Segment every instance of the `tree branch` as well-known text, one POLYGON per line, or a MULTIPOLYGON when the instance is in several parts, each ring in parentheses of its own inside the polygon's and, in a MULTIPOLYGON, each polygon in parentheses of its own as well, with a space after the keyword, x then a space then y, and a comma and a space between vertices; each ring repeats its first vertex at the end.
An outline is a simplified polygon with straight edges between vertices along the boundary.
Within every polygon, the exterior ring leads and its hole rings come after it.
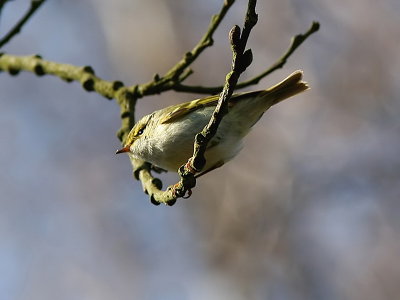
POLYGON ((92 66, 85 66, 81 67, 68 64, 63 64, 42 59, 40 55, 23 56, 19 56, 4 54, 0 53, 0 70, 8 71, 12 75, 16 75, 22 70, 32 72, 38 76, 49 75, 54 75, 68 82, 76 81, 80 82, 83 88, 89 92, 94 91, 108 99, 115 98, 121 109, 121 114, 122 126, 117 135, 122 142, 125 137, 134 124, 134 112, 137 98, 137 86, 133 86, 125 87, 121 81, 107 81, 96 76, 92 66))
POLYGON ((17 75, 22 70, 32 72, 38 76, 49 75, 54 75, 68 82, 76 81, 80 82, 83 88, 87 91, 95 91, 99 94, 109 99, 115 98, 118 91, 123 85, 123 83, 119 81, 110 82, 102 79, 96 76, 92 66, 85 66, 81 67, 68 64, 64 64, 45 60, 39 55, 23 56, 17 56, 0 53, 0 70, 8 71, 12 75, 17 75))
POLYGON ((236 0, 225 0, 219 14, 213 15, 209 24, 206 32, 194 48, 185 54, 182 59, 171 68, 164 76, 160 77, 156 74, 157 79, 140 85, 138 88, 138 93, 140 97, 146 95, 154 94, 173 89, 175 85, 184 80, 193 72, 187 69, 206 48, 213 45, 213 40, 212 36, 225 16, 230 7, 231 7, 236 0), (181 76, 184 72, 186 76, 181 76))
MULTIPOLYGON (((45 1, 46 0, 31 0, 31 5, 29 9, 25 14, 14 26, 0 41, 0 48, 4 46, 7 43, 16 35, 20 32, 22 28, 35 12, 45 1)), ((3 6, 5 2, 0 5, 3 6)))
MULTIPOLYGON (((236 89, 241 89, 259 83, 259 81, 273 72, 278 69, 283 67, 286 63, 288 59, 303 42, 311 35, 319 30, 320 24, 314 21, 308 30, 303 34, 299 34, 295 36, 291 39, 291 43, 289 47, 283 55, 273 64, 263 72, 256 76, 246 81, 241 82, 237 84, 236 89)), ((203 94, 216 94, 220 92, 223 88, 223 86, 206 87, 202 86, 196 86, 186 85, 181 83, 177 83, 173 88, 173 90, 180 92, 196 93, 203 94)))
MULTIPOLYGON (((12 75, 16 75, 22 70, 32 72, 40 76, 46 74, 56 76, 68 82, 75 81, 81 82, 85 90, 90 91, 95 91, 109 99, 115 98, 117 90, 123 86, 123 83, 119 81, 111 82, 102 79, 94 75, 94 71, 90 66, 82 67, 43 60, 40 55, 28 56, 21 56, 1 54, 0 61, 0 70, 8 71, 12 75)), ((152 81, 138 85, 133 85, 128 88, 136 99, 149 95, 159 94, 164 91, 171 90, 175 84, 184 80, 194 72, 187 67, 202 53, 202 51, 213 44, 212 36, 229 9, 235 0, 226 0, 219 14, 213 16, 206 33, 195 47, 190 52, 186 53, 184 57, 161 78, 156 74, 152 81)), ((31 2, 41 4, 32 5, 29 16, 46 0, 35 1, 31 2), (36 9, 32 11, 32 6, 36 9)), ((13 34, 7 34, 7 41, 21 29, 22 24, 12 30, 13 34)), ((27 21, 26 15, 24 20, 27 21)))
POLYGON ((165 192, 160 191, 158 185, 149 174, 149 170, 145 168, 138 171, 139 177, 142 181, 145 190, 150 196, 152 203, 165 203, 169 205, 173 205, 178 197, 185 197, 186 194, 191 195, 191 190, 196 184, 196 179, 195 175, 200 172, 206 164, 206 160, 204 156, 208 143, 215 134, 221 121, 228 110, 228 102, 233 93, 239 77, 252 62, 252 53, 250 49, 245 51, 245 49, 250 32, 257 22, 258 18, 255 12, 256 0, 249 0, 248 6, 242 34, 241 35, 239 26, 234 26, 230 32, 229 36, 233 55, 231 71, 227 74, 225 84, 217 105, 208 124, 204 128, 201 132, 196 135, 194 143, 194 151, 192 156, 185 165, 181 166, 178 172, 181 178, 178 183, 167 188, 165 192))
POLYGON ((0 0, 0 16, 3 8, 3 7, 8 0, 0 0))

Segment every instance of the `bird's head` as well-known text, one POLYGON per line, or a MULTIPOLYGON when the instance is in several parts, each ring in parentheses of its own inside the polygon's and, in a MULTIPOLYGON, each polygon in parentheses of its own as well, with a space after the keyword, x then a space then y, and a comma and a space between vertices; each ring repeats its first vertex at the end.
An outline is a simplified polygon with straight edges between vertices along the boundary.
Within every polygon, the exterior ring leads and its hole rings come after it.
POLYGON ((147 126, 152 116, 153 115, 148 115, 144 117, 141 120, 136 123, 129 133, 124 143, 124 147, 116 151, 116 154, 130 152, 132 152, 132 147, 137 141, 145 136, 147 132, 147 126))

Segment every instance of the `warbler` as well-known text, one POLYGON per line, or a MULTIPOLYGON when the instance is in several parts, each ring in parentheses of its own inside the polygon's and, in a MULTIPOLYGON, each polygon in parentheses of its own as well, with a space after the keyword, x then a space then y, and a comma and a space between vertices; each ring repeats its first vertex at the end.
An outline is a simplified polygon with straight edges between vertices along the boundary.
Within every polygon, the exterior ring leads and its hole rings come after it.
MULTIPOLYGON (((149 162, 155 166, 166 170, 175 172, 192 156, 194 139, 195 135, 200 132, 209 121, 220 97, 216 95, 164 108, 145 116, 138 121, 131 130, 126 139, 123 148, 117 151, 116 154, 125 152, 134 157, 149 162)), ((269 89, 234 94, 228 102, 228 111, 222 120, 215 135, 210 141, 205 152, 206 164, 201 173, 206 173, 223 165, 237 155, 243 146, 242 140, 249 132, 253 126, 271 106, 308 89, 308 84, 302 80, 303 71, 297 70, 282 81, 269 89)))

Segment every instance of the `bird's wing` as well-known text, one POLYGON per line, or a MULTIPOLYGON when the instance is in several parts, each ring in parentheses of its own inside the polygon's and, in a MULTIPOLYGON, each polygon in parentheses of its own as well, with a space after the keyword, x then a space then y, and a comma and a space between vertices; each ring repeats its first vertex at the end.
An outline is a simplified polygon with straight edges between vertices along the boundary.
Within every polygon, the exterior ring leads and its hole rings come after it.
MULTIPOLYGON (((175 121, 193 111, 206 107, 213 106, 217 105, 219 99, 219 95, 210 96, 205 98, 198 99, 181 104, 176 105, 172 107, 170 112, 163 117, 160 121, 161 124, 165 123, 169 123, 175 121)), ((245 98, 246 95, 250 97, 254 95, 249 94, 253 94, 256 95, 263 91, 255 91, 253 92, 239 93, 232 95, 229 103, 229 107, 231 107, 241 99, 245 98)))

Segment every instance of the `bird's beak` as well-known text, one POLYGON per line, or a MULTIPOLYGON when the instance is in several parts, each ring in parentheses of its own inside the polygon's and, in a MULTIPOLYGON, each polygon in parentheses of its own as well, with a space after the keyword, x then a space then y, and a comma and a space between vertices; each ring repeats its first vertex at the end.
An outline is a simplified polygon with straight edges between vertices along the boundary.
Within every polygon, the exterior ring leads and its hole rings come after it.
POLYGON ((125 146, 125 147, 120 149, 116 151, 116 154, 124 153, 126 152, 130 152, 130 146, 125 146))

